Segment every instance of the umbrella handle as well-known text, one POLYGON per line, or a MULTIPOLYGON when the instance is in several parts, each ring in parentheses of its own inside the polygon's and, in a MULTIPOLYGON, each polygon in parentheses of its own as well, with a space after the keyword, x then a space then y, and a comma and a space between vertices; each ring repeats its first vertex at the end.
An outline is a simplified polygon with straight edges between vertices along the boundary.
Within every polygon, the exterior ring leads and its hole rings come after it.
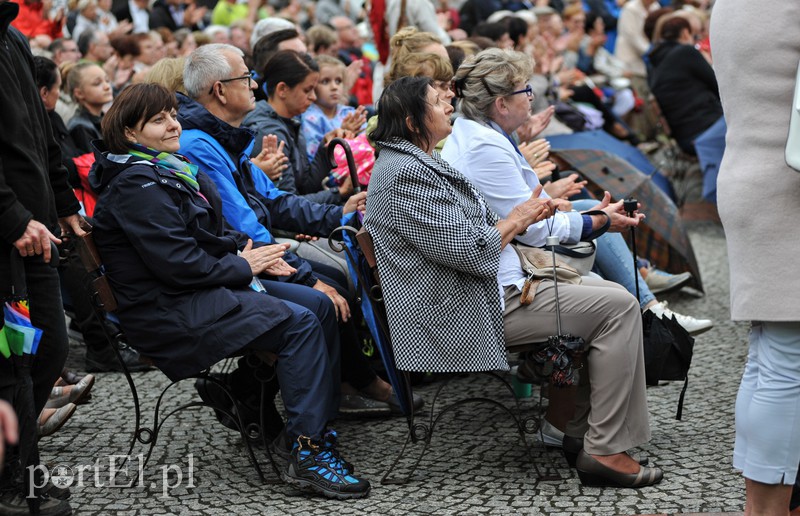
MULTIPOLYGON (((638 269, 637 265, 635 231, 635 226, 630 226, 631 247, 633 258, 634 279, 636 291, 636 297, 638 302, 641 302, 640 292, 637 271, 638 269)), ((638 201, 632 198, 628 198, 623 201, 624 209, 629 217, 633 217, 635 212, 638 207, 638 201)))
MULTIPOLYGON (((12 296, 16 298, 27 298, 27 286, 25 276, 25 267, 23 258, 16 247, 12 246, 10 254, 10 262, 11 282, 12 296)), ((49 263, 53 268, 57 268, 59 263, 59 250, 53 241, 50 242, 51 250, 51 259, 49 263)))
POLYGON ((357 174, 357 169, 351 148, 348 143, 343 139, 338 137, 332 139, 328 145, 327 149, 327 153, 331 168, 337 168, 337 164, 334 158, 334 150, 337 145, 341 146, 345 152, 350 176, 353 187, 353 193, 359 193, 361 190, 357 174))

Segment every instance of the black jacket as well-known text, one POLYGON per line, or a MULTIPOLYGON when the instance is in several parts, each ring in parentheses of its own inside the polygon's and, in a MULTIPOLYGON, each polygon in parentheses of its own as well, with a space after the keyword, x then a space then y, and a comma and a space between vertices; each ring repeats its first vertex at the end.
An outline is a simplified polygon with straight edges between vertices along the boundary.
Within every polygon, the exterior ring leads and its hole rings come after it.
POLYGON ((102 138, 101 127, 102 116, 95 116, 91 114, 83 108, 79 107, 75 114, 69 121, 67 125, 72 140, 80 154, 88 153, 93 151, 92 142, 102 138))
POLYGON ((49 118, 54 136, 59 145, 62 155, 62 162, 68 173, 69 184, 74 188, 82 188, 80 180, 73 158, 77 157, 85 153, 75 143, 70 133, 59 114, 54 110, 47 113, 49 118))
POLYGON ((0 118, 2 122, 0 133, 0 222, 0 256, 8 257, 12 244, 22 236, 29 221, 34 219, 44 224, 58 236, 57 218, 78 213, 79 205, 67 181, 67 173, 63 166, 58 144, 54 139, 47 113, 39 95, 35 80, 35 70, 32 57, 25 38, 9 24, 18 15, 19 5, 3 1, 0 5, 0 101, 0 118))
MULTIPOLYGON (((179 27, 176 23, 170 11, 169 7, 164 0, 157 0, 153 5, 150 13, 149 24, 151 29, 156 29, 164 26, 173 32, 183 27, 193 30, 201 30, 204 26, 202 23, 190 26, 180 25, 179 27)), ((180 8, 185 10, 185 4, 181 4, 180 8)))
POLYGON ((717 83, 713 69, 698 50, 692 46, 673 42, 659 44, 649 55, 652 66, 649 77, 650 86, 667 121, 676 140, 690 147, 693 140, 720 118, 723 114, 717 83))
POLYGON ((192 190, 169 171, 133 157, 108 155, 98 147, 95 152, 96 164, 90 174, 91 185, 99 195, 94 214, 94 238, 119 305, 118 314, 122 327, 141 353, 153 359, 157 366, 172 380, 183 378, 206 368, 238 350, 291 316, 291 311, 281 300, 248 288, 253 275, 247 261, 236 254, 245 244, 248 236, 226 229, 221 213, 221 201, 213 182, 200 171, 197 176, 202 196, 192 190))

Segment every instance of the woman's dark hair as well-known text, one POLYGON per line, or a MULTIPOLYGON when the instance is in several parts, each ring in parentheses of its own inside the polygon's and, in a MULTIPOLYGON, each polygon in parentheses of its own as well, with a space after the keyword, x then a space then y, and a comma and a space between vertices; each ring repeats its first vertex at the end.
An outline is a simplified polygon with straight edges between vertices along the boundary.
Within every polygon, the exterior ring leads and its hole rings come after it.
POLYGON ((664 41, 673 42, 678 40, 684 30, 688 30, 691 34, 691 26, 688 20, 681 16, 673 16, 665 20, 661 28, 661 39, 664 41))
POLYGON ((140 83, 129 86, 122 91, 115 99, 111 107, 104 116, 102 122, 102 133, 103 139, 109 151, 116 154, 124 154, 128 152, 129 142, 125 135, 126 128, 138 127, 139 131, 149 119, 162 111, 169 111, 177 109, 177 101, 175 95, 159 84, 140 83))
POLYGON ((649 13, 645 20, 643 29, 645 34, 649 41, 653 42, 654 33, 659 19, 663 16, 674 12, 674 8, 667 7, 665 8, 661 8, 649 13))
POLYGON ((594 26, 597 19, 600 15, 593 11, 589 11, 591 12, 586 13, 586 16, 584 24, 584 29, 587 34, 594 30, 594 26))
POLYGON ((489 48, 493 48, 497 47, 495 41, 491 39, 484 36, 472 36, 466 39, 472 42, 478 46, 481 51, 489 48))
POLYGON ((446 50, 452 66, 453 71, 457 71, 460 66, 466 57, 466 54, 462 48, 451 45, 446 46, 446 50))
POLYGON ((509 36, 512 40, 514 42, 515 48, 518 48, 521 41, 527 34, 529 30, 528 22, 516 16, 507 16, 500 21, 506 26, 509 36))
POLYGON ((303 82, 310 73, 319 72, 319 68, 317 64, 308 54, 302 53, 302 54, 292 50, 281 50, 274 54, 267 63, 263 71, 258 73, 264 77, 270 97, 275 93, 278 84, 282 82, 291 88, 303 82))
POLYGON ((55 84, 60 73, 56 64, 50 59, 40 56, 35 56, 34 61, 36 76, 37 89, 45 88, 50 91, 55 84))
POLYGON ((111 39, 110 44, 119 57, 122 58, 129 55, 135 58, 139 57, 141 54, 137 37, 136 35, 125 35, 127 36, 122 36, 111 39))
POLYGON ((427 77, 403 77, 391 83, 382 93, 377 106, 378 123, 376 127, 369 136, 374 141, 388 141, 394 138, 400 138, 409 141, 422 148, 427 148, 431 142, 431 136, 426 125, 427 113, 430 108, 427 102, 428 86, 432 86, 433 80, 427 77))
POLYGON ((503 35, 508 33, 510 31, 503 22, 482 22, 476 26, 473 32, 472 36, 481 36, 486 37, 495 42, 499 41, 503 35))

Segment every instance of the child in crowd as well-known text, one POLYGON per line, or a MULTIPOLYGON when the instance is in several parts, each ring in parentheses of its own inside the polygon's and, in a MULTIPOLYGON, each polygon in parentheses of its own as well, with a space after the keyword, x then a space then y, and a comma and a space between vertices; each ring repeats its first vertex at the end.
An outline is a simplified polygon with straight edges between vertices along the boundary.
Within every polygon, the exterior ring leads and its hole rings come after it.
POLYGON ((327 133, 339 128, 357 134, 363 130, 366 120, 365 110, 362 105, 355 109, 342 103, 346 101, 348 93, 343 86, 346 67, 341 61, 333 57, 325 55, 320 55, 315 59, 320 69, 318 82, 315 88, 316 100, 302 115, 302 131, 307 143, 307 150, 309 162, 313 161, 319 146, 327 133))

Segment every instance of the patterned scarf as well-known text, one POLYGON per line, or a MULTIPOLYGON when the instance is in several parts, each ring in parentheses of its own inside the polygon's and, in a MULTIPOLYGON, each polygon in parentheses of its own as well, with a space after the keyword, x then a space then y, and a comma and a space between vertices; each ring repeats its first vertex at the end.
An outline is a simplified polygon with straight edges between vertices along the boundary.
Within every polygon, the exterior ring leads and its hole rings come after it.
POLYGON ((168 170, 180 179, 195 192, 200 193, 199 183, 196 179, 199 167, 186 161, 181 157, 165 152, 160 152, 154 149, 135 143, 130 143, 129 154, 135 157, 141 158, 168 170))

